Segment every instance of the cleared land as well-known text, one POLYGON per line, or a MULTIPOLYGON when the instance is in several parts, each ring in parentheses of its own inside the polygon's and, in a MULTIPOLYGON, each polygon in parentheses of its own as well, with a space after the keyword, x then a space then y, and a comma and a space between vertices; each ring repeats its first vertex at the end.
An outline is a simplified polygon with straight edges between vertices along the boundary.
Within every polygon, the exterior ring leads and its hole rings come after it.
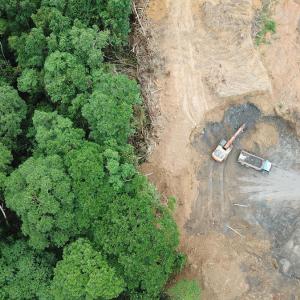
POLYGON ((293 1, 279 1, 274 10, 274 17, 278 27, 276 35, 269 37, 270 43, 259 47, 254 46, 251 30, 255 12, 261 5, 259 1, 250 1, 150 0, 146 13, 151 24, 153 44, 161 61, 162 68, 155 74, 159 97, 159 115, 156 128, 158 135, 155 148, 142 169, 166 196, 175 195, 178 199, 176 217, 181 233, 181 247, 188 255, 189 263, 182 277, 197 278, 204 289, 203 299, 298 299, 300 268, 300 218, 300 162, 299 143, 300 73, 299 68, 300 58, 298 22, 300 18, 300 5, 293 1), (228 138, 240 124, 247 121, 248 130, 240 137, 235 149, 224 165, 211 161, 210 154, 221 138, 228 138), (236 162, 240 147, 272 161, 275 165, 269 176, 241 166, 236 162))

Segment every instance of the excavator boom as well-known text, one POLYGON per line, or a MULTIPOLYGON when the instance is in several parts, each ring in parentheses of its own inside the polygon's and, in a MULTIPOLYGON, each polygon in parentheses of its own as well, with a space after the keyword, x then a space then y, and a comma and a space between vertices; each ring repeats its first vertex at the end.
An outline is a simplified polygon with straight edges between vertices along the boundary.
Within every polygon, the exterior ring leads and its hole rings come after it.
POLYGON ((240 133, 242 133, 245 128, 246 124, 244 123, 235 133, 228 141, 225 145, 224 148, 226 150, 231 146, 240 133))

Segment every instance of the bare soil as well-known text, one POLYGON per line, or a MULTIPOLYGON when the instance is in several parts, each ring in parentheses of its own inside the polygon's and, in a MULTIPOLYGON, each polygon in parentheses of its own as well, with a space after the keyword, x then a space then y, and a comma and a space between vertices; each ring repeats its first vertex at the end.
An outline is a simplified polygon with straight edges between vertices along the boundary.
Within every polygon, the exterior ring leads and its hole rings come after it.
POLYGON ((264 153, 272 147, 276 146, 279 140, 279 136, 278 132, 276 128, 273 124, 265 123, 260 123, 256 125, 254 130, 247 137, 247 138, 241 140, 241 147, 246 150, 254 152, 258 150, 256 149, 258 148, 264 153))
POLYGON ((159 71, 155 73, 155 93, 158 98, 159 117, 155 118, 156 146, 141 169, 166 197, 172 194, 178 198, 178 205, 175 215, 181 234, 181 249, 188 254, 188 264, 181 277, 198 279, 203 289, 203 299, 300 299, 298 278, 300 277, 300 191, 300 145, 298 141, 300 108, 300 36, 299 31, 300 5, 292 0, 281 1, 275 6, 274 17, 277 23, 277 33, 269 38, 270 43, 259 47, 254 46, 251 35, 251 27, 255 11, 260 6, 260 1, 240 0, 149 0, 146 11, 145 28, 150 25, 152 34, 149 40, 157 50, 156 56, 161 62, 159 71), (221 138, 227 138, 246 120, 248 130, 238 141, 228 160, 223 164, 214 163, 209 156, 221 138), (243 167, 235 162, 241 148, 248 150, 272 161, 274 166, 269 176, 243 167))

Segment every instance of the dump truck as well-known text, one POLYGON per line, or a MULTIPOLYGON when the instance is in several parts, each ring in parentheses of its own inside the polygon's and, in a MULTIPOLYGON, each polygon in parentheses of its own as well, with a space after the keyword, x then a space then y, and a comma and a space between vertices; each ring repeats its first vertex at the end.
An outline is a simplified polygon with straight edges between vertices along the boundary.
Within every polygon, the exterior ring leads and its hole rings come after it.
POLYGON ((243 125, 239 127, 239 128, 231 138, 227 141, 223 139, 220 141, 216 149, 213 151, 212 156, 213 159, 218 162, 223 162, 227 158, 233 147, 233 142, 235 141, 239 134, 243 132, 245 128, 246 125, 244 123, 243 125))
POLYGON ((250 153, 244 150, 242 150, 238 158, 238 162, 242 165, 248 167, 250 167, 258 171, 266 172, 269 173, 272 167, 272 163, 268 160, 266 160, 260 157, 250 153))

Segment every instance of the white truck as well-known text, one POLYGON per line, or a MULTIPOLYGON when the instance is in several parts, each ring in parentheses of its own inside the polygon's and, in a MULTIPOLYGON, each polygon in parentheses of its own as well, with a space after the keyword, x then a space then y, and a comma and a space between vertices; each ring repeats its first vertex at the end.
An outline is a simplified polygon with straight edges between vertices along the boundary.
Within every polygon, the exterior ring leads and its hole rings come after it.
POLYGON ((248 152, 244 150, 242 150, 238 158, 238 162, 242 165, 248 167, 250 167, 258 171, 266 172, 269 173, 272 167, 272 163, 268 160, 266 160, 262 158, 248 152))

